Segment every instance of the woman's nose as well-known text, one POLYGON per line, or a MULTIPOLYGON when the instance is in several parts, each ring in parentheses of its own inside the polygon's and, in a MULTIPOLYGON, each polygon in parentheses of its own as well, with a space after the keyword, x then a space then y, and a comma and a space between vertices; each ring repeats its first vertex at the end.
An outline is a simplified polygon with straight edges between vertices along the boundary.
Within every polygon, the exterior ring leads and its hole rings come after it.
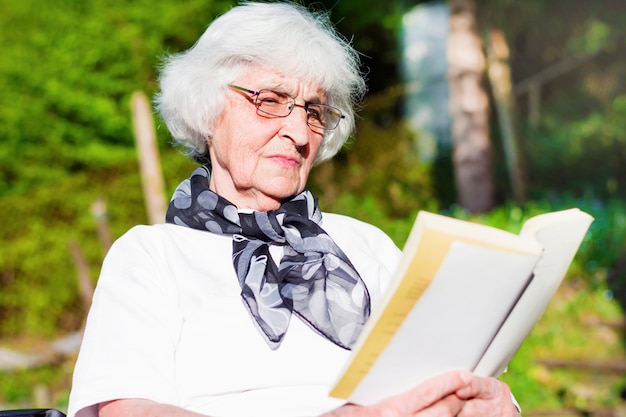
POLYGON ((294 104, 294 107, 289 115, 283 118, 283 124, 281 128, 281 133, 286 136, 287 136, 298 146, 303 146, 308 143, 312 128, 307 123, 307 111, 304 105, 294 104))

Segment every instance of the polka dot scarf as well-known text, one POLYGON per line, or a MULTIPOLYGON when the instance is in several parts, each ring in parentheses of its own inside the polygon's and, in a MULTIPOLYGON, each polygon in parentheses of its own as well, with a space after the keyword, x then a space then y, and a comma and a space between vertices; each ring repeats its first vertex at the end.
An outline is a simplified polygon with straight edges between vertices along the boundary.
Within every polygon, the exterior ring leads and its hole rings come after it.
POLYGON ((241 289, 241 296, 257 326, 272 349, 276 349, 284 338, 293 312, 313 329, 342 348, 351 349, 370 314, 370 298, 366 287, 356 270, 343 252, 319 225, 322 216, 314 196, 307 190, 286 201, 276 211, 242 213, 231 203, 209 189, 210 168, 206 166, 195 170, 190 177, 181 183, 175 191, 166 215, 166 222, 214 233, 232 236, 233 264, 241 289), (270 254, 269 245, 280 245, 284 247, 284 254, 277 266, 270 254))

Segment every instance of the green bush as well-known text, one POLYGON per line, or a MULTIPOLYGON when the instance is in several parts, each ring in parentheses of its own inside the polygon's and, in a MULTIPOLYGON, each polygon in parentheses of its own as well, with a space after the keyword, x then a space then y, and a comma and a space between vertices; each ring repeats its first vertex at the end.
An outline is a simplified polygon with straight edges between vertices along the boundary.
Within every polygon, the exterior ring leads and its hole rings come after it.
POLYGON ((552 108, 543 118, 542 124, 539 128, 529 130, 526 135, 525 144, 529 169, 528 170, 533 193, 537 197, 546 198, 551 194, 566 192, 577 195, 591 194, 598 198, 609 198, 623 195, 626 190, 621 179, 626 178, 626 95, 618 95, 607 108, 598 107, 592 111, 584 112, 573 118, 571 113, 560 107, 552 108))
MULTIPOLYGON (((0 36, 3 52, 0 62, 0 145, 0 196, 27 192, 33 186, 56 181, 80 171, 108 167, 128 161, 134 145, 130 120, 129 98, 134 91, 141 90, 151 94, 155 89, 155 70, 162 55, 168 50, 179 51, 190 47, 211 20, 234 2, 225 0, 176 2, 172 1, 92 1, 60 0, 44 6, 36 0, 12 1, 1 1, 0 36)), ((168 139, 162 128, 159 139, 163 145, 168 139)))

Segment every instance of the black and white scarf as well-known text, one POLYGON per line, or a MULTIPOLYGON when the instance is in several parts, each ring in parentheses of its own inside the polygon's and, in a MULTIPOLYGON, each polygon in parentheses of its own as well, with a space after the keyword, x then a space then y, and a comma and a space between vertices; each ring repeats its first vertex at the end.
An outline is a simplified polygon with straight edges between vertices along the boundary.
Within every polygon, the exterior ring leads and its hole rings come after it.
POLYGON ((279 346, 287 330, 292 312, 318 332, 342 348, 351 349, 370 314, 370 298, 366 287, 356 270, 347 257, 326 232, 319 226, 322 216, 314 196, 307 190, 286 201, 275 211, 255 211, 248 213, 239 212, 236 206, 209 189, 210 167, 197 168, 175 191, 166 214, 166 222, 218 234, 232 235, 233 261, 235 271, 242 290, 241 297, 272 350, 279 346), (284 245, 284 254, 277 267, 270 255, 269 248, 271 244, 284 245))

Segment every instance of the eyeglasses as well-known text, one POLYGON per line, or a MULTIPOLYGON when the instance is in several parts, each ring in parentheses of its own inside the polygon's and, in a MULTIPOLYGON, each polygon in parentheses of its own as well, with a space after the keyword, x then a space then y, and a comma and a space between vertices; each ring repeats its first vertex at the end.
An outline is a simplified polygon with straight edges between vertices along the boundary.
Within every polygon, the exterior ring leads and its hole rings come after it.
POLYGON ((326 130, 334 130, 345 116, 340 110, 334 107, 322 104, 312 103, 306 103, 302 105, 297 104, 294 98, 286 94, 266 89, 256 91, 230 84, 229 87, 249 93, 254 97, 254 104, 258 112, 268 116, 279 117, 286 117, 290 115, 294 107, 299 107, 304 109, 306 113, 306 122, 308 126, 315 128, 326 130))

